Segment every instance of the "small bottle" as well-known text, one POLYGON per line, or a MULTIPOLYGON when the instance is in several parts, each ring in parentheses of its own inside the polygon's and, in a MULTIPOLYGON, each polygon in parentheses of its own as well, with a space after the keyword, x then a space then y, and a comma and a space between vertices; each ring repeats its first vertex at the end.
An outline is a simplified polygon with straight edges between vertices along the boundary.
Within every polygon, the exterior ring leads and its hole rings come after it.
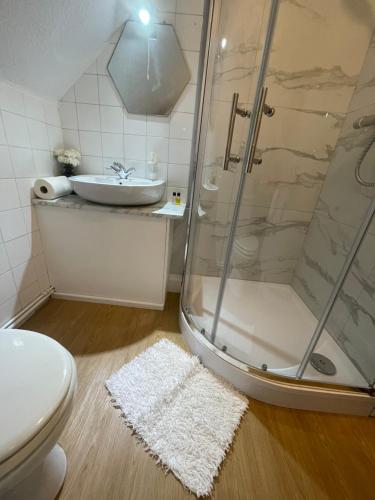
POLYGON ((176 198, 175 199, 175 203, 176 205, 180 205, 181 203, 181 196, 180 192, 177 192, 176 198))
POLYGON ((176 204, 176 192, 173 192, 172 200, 172 204, 176 204))

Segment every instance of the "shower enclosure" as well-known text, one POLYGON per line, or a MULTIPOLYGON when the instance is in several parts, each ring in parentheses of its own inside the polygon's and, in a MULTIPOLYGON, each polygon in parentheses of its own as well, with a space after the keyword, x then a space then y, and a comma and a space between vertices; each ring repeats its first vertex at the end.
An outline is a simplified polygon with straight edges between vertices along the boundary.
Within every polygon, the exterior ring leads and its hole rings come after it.
POLYGON ((280 405, 369 415, 375 405, 373 395, 375 380, 375 224, 372 220, 375 208, 375 121, 375 90, 372 82, 375 77, 375 2, 335 1, 217 0, 206 6, 206 28, 201 76, 201 94, 195 135, 194 170, 191 189, 189 229, 181 307, 181 327, 191 348, 200 355, 205 363, 250 395, 280 405))

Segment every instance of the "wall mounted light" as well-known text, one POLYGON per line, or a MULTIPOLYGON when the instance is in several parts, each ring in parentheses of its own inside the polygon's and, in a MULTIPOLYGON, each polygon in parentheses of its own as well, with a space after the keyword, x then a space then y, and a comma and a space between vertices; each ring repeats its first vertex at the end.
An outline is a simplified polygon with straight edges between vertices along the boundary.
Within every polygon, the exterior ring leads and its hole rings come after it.
POLYGON ((146 9, 140 9, 138 13, 138 16, 140 20, 144 25, 148 25, 150 21, 150 14, 148 10, 146 9))

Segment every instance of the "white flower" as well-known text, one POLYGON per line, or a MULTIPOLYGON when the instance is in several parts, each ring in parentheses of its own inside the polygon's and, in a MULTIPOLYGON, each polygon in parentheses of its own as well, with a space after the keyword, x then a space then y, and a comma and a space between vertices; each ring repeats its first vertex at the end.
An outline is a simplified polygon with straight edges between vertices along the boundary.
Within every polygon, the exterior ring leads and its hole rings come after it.
POLYGON ((56 157, 58 162, 64 164, 70 165, 73 167, 78 167, 80 164, 81 155, 80 154, 77 150, 73 149, 57 149, 53 152, 56 157))

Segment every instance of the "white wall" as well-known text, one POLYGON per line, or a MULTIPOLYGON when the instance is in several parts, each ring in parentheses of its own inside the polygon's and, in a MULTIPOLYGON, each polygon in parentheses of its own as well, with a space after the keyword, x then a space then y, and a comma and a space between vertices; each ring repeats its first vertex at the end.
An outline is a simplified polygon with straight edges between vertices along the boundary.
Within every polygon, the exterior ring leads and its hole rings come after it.
POLYGON ((62 132, 56 103, 41 99, 7 83, 0 82, 0 326, 40 295, 50 284, 43 253, 38 225, 31 202, 32 187, 35 177, 56 174, 52 150, 62 144, 62 132))
POLYGON ((106 66, 121 32, 120 30, 107 42, 101 54, 65 95, 60 103, 60 112, 65 146, 74 147, 82 152, 82 165, 79 170, 83 173, 106 173, 105 167, 111 164, 113 160, 118 160, 135 169, 138 176, 147 176, 147 162, 152 152, 157 152, 159 159, 159 177, 166 179, 168 187, 166 195, 178 190, 185 198, 188 180, 197 78, 203 6, 203 0, 190 1, 186 0, 155 0, 147 4, 157 22, 165 21, 174 25, 191 72, 191 80, 173 111, 169 117, 130 115, 126 112, 107 72, 106 66))

